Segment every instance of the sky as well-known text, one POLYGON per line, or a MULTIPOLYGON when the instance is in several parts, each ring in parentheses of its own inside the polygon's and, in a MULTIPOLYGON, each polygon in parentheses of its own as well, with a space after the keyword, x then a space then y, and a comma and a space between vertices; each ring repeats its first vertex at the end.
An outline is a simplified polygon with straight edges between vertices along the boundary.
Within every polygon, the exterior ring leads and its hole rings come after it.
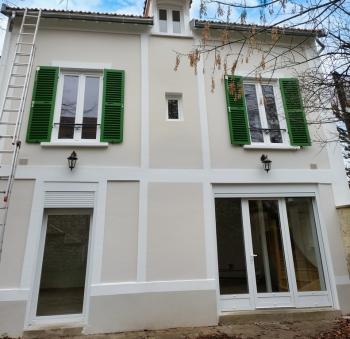
MULTIPOLYGON (((122 14, 127 14, 142 15, 144 3, 144 0, 68 0, 68 10, 79 10, 105 12, 112 12, 122 14)), ((0 0, 0 2, 6 2, 10 5, 14 6, 25 7, 53 9, 66 9, 66 0, 0 0)), ((7 22, 7 18, 0 14, 0 55, 1 55, 6 26, 7 22)), ((259 10, 249 10, 248 18, 248 22, 253 23, 260 23, 260 15, 259 10)), ((191 17, 199 17, 199 10, 200 0, 193 0, 191 11, 191 17)), ((231 9, 232 13, 229 21, 240 22, 240 15, 243 10, 231 9)), ((213 5, 214 6, 208 8, 206 19, 216 19, 217 7, 213 5)), ((274 17, 277 22, 290 13, 290 9, 288 9, 286 13, 279 12, 274 14, 274 17)), ((257 5, 265 0, 244 0, 247 6, 257 5)), ((301 3, 305 3, 307 0, 295 0, 292 2, 301 3)), ((243 0, 237 0, 237 3, 243 2, 243 0)), ((287 3, 287 7, 289 7, 291 3, 287 3)), ((225 18, 220 18, 221 20, 225 20, 225 18)))
MULTIPOLYGON (((144 0, 69 0, 68 9, 73 10, 100 11, 98 12, 116 12, 122 14, 127 14, 142 15, 144 3, 144 0)), ((53 9, 66 9, 66 0, 12 0, 10 1, 2 0, 10 5, 16 5, 22 7, 29 7, 53 9)), ((7 20, 4 16, 0 14, 0 53, 1 55, 7 20)), ((200 0, 193 0, 192 9, 192 16, 199 16, 199 6, 200 0)), ((252 2, 257 0, 248 0, 252 2)))

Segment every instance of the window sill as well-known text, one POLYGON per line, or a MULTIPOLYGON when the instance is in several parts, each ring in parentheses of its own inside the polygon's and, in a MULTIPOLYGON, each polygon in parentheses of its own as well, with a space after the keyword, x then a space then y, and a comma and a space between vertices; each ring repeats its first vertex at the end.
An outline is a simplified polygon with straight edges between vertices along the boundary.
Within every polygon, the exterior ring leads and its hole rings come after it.
POLYGON ((244 145, 243 148, 249 150, 260 150, 258 149, 264 150, 262 149, 271 150, 286 150, 295 151, 300 149, 300 147, 298 146, 293 146, 282 144, 283 145, 265 144, 260 144, 262 145, 256 144, 252 144, 250 145, 244 145))
POLYGON ((40 145, 43 147, 86 147, 101 148, 105 148, 109 146, 109 143, 105 142, 98 142, 94 141, 96 142, 42 142, 40 145))
POLYGON ((152 36, 162 37, 179 38, 183 38, 192 39, 193 37, 193 36, 188 34, 182 33, 164 33, 159 32, 155 33, 152 33, 152 36))

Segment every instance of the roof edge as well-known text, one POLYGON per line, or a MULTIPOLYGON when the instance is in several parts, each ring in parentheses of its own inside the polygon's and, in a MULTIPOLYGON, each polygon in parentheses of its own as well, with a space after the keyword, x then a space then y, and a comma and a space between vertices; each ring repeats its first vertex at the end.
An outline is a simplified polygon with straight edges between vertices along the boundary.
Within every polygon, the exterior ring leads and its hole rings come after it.
POLYGON ((224 29, 240 31, 246 31, 251 30, 252 27, 255 27, 261 30, 261 33, 267 32, 271 32, 275 28, 280 29, 278 30, 283 30, 285 35, 304 36, 308 36, 317 38, 326 36, 325 30, 296 29, 298 28, 285 28, 277 26, 268 26, 249 24, 230 23, 222 22, 209 21, 203 20, 193 19, 192 22, 193 27, 198 29, 203 28, 208 24, 211 29, 224 29))
MULTIPOLYGON (((109 13, 105 13, 76 11, 56 10, 46 9, 42 9, 42 17, 45 18, 70 19, 75 20, 98 21, 106 22, 125 23, 146 25, 153 26, 153 18, 149 17, 109 13)), ((24 15, 25 8, 7 6, 6 4, 2 4, 1 9, 1 13, 7 17, 11 17, 14 11, 19 17, 24 15)), ((39 11, 39 8, 27 8, 32 12, 39 11)))

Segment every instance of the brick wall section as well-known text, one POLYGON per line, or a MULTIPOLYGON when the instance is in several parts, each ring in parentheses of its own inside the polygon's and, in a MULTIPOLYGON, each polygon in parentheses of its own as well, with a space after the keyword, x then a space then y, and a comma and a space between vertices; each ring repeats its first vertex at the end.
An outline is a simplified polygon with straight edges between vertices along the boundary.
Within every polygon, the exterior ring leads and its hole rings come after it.
POLYGON ((350 206, 345 206, 347 207, 342 207, 338 208, 338 212, 340 220, 342 232, 342 236, 345 247, 346 255, 347 259, 347 263, 349 274, 350 272, 350 206))

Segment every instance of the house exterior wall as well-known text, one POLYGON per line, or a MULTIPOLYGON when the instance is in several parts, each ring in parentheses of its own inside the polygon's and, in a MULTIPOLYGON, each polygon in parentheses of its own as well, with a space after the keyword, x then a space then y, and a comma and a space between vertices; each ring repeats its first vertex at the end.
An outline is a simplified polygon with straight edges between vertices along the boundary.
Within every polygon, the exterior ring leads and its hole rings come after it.
MULTIPOLYGON (((211 72, 202 73, 203 58, 199 64, 197 77, 184 61, 177 72, 173 71, 175 56, 174 51, 189 51, 198 37, 174 37, 149 34, 146 28, 127 25, 45 20, 39 32, 34 66, 69 65, 77 68, 92 67, 121 69, 126 71, 124 143, 105 147, 53 147, 23 142, 19 159, 28 159, 28 164, 18 166, 5 242, 3 259, 0 265, 0 320, 0 333, 5 332, 16 337, 36 323, 33 314, 43 216, 47 209, 46 192, 60 192, 68 202, 64 208, 82 208, 81 201, 69 201, 69 192, 93 192, 94 200, 87 208, 93 210, 91 229, 85 310, 81 320, 85 333, 102 333, 130 330, 217 324, 220 312, 214 195, 215 188, 227 186, 230 190, 240 192, 247 190, 257 194, 263 186, 266 193, 311 193, 317 201, 332 291, 333 306, 347 312, 350 298, 350 285, 343 248, 339 246, 341 234, 336 208, 337 200, 350 201, 349 192, 334 189, 338 173, 332 164, 330 151, 315 144, 301 149, 282 149, 276 150, 248 149, 230 145, 223 81, 217 76, 215 92, 211 92, 211 72), (184 120, 176 122, 166 121, 166 93, 182 94, 184 120), (269 174, 261 169, 260 155, 267 151, 273 163, 269 174), (72 172, 67 168, 66 159, 73 149, 78 153, 78 164, 72 172)), ((27 101, 21 139, 25 140, 34 78, 33 72, 27 101)), ((261 58, 254 54, 250 63, 238 65, 237 74, 249 71, 261 58)), ((276 72, 276 77, 294 76, 293 70, 276 72)), ((15 41, 16 29, 12 35, 12 52, 15 41)), ((207 59, 206 64, 209 70, 213 62, 207 59)), ((5 174, 6 165, 0 171, 5 174)))

